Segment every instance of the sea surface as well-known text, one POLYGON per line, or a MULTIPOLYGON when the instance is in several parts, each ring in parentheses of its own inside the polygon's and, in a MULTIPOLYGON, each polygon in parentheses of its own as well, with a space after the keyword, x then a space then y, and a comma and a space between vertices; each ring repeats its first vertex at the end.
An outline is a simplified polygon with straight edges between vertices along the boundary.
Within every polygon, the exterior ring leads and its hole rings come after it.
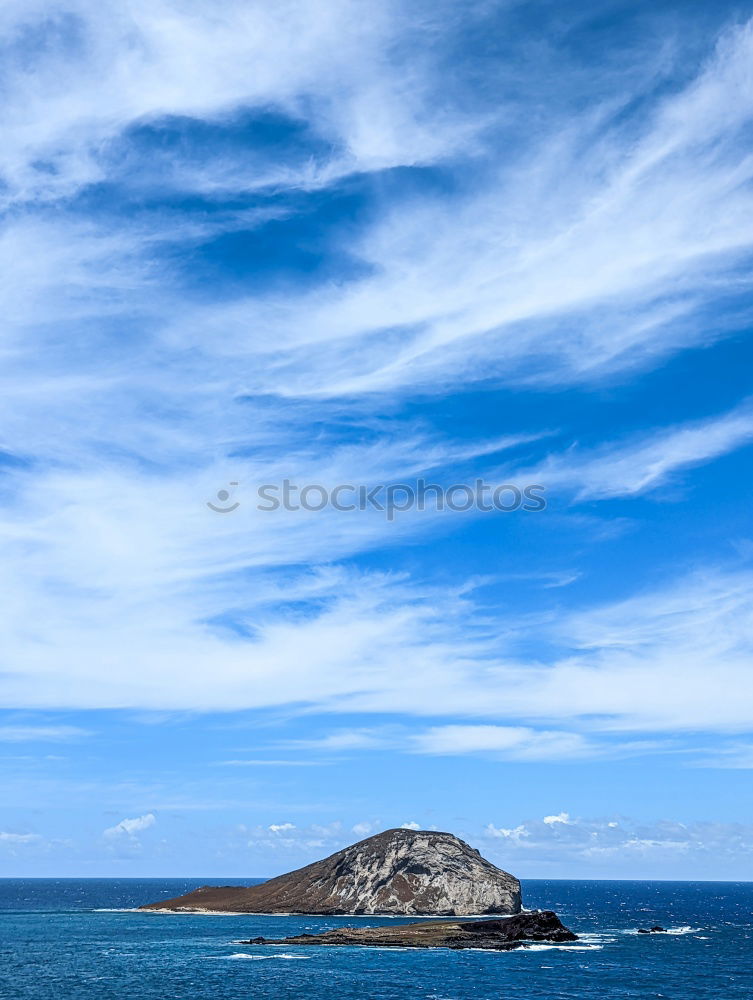
POLYGON ((176 896, 202 884, 251 884, 255 880, 5 879, 0 880, 0 997, 18 1000, 73 1000, 120 998, 144 1000, 230 1000, 300 997, 309 1000, 493 1000, 558 1000, 566 998, 667 998, 671 1000, 753 1000, 753 883, 570 881, 523 881, 524 903, 529 908, 555 908, 564 923, 582 937, 576 944, 555 946, 539 944, 514 952, 349 948, 250 947, 239 942, 258 935, 276 937, 351 924, 395 923, 384 918, 318 918, 294 916, 186 915, 133 911, 143 903, 176 896), (635 934, 637 927, 662 924, 670 933, 648 936, 635 934))

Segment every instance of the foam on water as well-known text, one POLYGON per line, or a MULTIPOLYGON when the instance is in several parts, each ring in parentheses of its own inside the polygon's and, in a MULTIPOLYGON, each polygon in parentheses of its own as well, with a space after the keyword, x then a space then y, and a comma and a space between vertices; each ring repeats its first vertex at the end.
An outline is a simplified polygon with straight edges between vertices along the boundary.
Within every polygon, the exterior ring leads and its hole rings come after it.
MULTIPOLYGON (((205 909, 182 909, 178 910, 166 908, 160 908, 142 909, 140 906, 135 908, 107 911, 100 910, 99 912, 130 912, 142 914, 152 914, 178 916, 223 917, 234 917, 269 916, 269 914, 255 914, 242 911, 221 911, 205 909)), ((274 914, 274 916, 291 916, 294 914, 274 914)))
POLYGON ((644 937, 655 937, 659 938, 667 935, 672 936, 680 936, 699 933, 703 928, 685 925, 674 927, 668 927, 659 932, 652 932, 649 934, 640 934, 637 928, 624 929, 615 931, 615 933, 629 935, 644 937))
POLYGON ((258 961, 278 959, 283 960, 306 960, 312 956, 299 955, 287 953, 280 953, 272 955, 261 955, 245 953, 232 953, 234 954, 223 956, 208 956, 213 958, 217 958, 221 960, 247 960, 258 961))
POLYGON ((603 950, 604 946, 600 944, 589 944, 581 945, 573 943, 565 944, 537 943, 533 943, 516 950, 516 953, 520 951, 529 952, 549 951, 553 950, 578 952, 595 951, 599 951, 603 950))

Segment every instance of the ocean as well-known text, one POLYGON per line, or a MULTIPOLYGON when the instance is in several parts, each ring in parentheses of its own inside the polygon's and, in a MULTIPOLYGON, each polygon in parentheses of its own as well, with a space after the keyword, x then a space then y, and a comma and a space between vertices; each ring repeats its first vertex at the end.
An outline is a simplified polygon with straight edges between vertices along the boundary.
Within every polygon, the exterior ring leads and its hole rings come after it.
POLYGON ((387 919, 163 914, 133 912, 139 904, 178 895, 202 884, 251 884, 251 879, 4 879, 0 881, 0 997, 16 1000, 75 1000, 117 998, 145 1000, 260 1000, 298 997, 313 1000, 533 1000, 652 998, 672 1000, 751 1000, 753 996, 753 883, 524 880, 524 903, 528 908, 552 908, 582 939, 571 946, 537 944, 515 952, 242 946, 238 941, 260 935, 274 937, 356 923, 383 923, 387 919), (668 934, 644 936, 636 928, 655 924, 668 928, 668 934))

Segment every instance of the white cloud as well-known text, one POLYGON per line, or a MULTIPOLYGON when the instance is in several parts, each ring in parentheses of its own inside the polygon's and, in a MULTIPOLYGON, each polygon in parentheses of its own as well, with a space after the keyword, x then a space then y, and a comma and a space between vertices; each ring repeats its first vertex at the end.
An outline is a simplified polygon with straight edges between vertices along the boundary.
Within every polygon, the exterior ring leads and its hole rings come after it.
POLYGON ((415 735, 413 742, 415 749, 420 753, 450 755, 470 753, 490 753, 518 760, 553 760, 594 755, 597 751, 581 734, 558 731, 537 730, 533 728, 492 725, 464 725, 455 724, 432 727, 415 735))
MULTIPOLYGON (((738 270, 753 234, 752 166, 743 137, 753 115, 749 62, 753 31, 747 24, 730 31, 696 79, 623 127, 604 107, 550 121, 505 152, 474 147, 474 195, 400 200, 347 240, 360 265, 356 277, 311 288, 189 304, 154 251, 166 219, 125 220, 117 230, 61 214, 40 214, 39 203, 74 194, 93 180, 119 180, 113 158, 119 137, 142 164, 123 132, 181 114, 226 124, 241 108, 274 108, 303 122, 336 151, 323 163, 275 180, 290 192, 353 171, 438 161, 480 123, 432 110, 436 68, 416 47, 390 45, 438 23, 391 5, 350 2, 227 3, 219 14, 167 2, 94 5, 76 0, 66 8, 39 2, 5 4, 0 18, 11 39, 31 25, 43 32, 32 79, 23 61, 9 61, 1 166, 12 198, 30 203, 0 247, 7 310, 6 379, 0 399, 4 447, 53 467, 11 470, 0 564, 9 655, 2 696, 4 706, 226 709, 300 703, 326 708, 482 718, 484 725, 437 726, 419 734, 412 746, 422 752, 496 752, 527 759, 586 750, 587 736, 532 724, 600 718, 614 727, 723 729, 752 723, 748 670, 753 642, 749 576, 726 572, 685 578, 625 601, 544 622, 541 631, 561 649, 540 660, 518 654, 516 621, 480 622, 462 585, 442 593, 401 578, 333 567, 333 562, 384 543, 384 519, 318 515, 274 520, 254 513, 246 495, 237 516, 217 518, 203 506, 242 464, 247 484, 291 476, 311 482, 396 478, 487 453, 490 443, 459 449, 407 427, 389 427, 376 444, 334 446, 308 433, 313 404, 341 416, 353 398, 370 424, 369 393, 464 385, 481 375, 551 383, 590 379, 724 334, 706 327, 709 303, 748 288, 738 270), (325 567, 310 573, 278 572, 293 563, 325 567), (123 347, 123 330, 135 322, 140 333, 123 347), (398 50, 400 71, 383 55, 398 50)), ((551 458, 541 475, 585 498, 635 495, 750 441, 753 424, 746 408, 700 423, 655 431, 646 439, 551 458)), ((185 163, 159 183, 210 191, 247 189, 270 182, 270 165, 185 163)), ((332 751, 382 745, 383 735, 353 730, 328 737, 332 751)), ((525 101, 501 116, 531 130, 525 101)), ((172 236, 185 247, 193 224, 182 221, 172 236)), ((390 543, 417 527, 391 525, 390 543)))
POLYGON ((319 751, 339 753, 354 750, 374 749, 393 745, 400 740, 395 731, 386 727, 374 727, 370 728, 346 729, 335 730, 323 736, 293 741, 293 746, 319 751))
POLYGON ((332 763, 339 755, 379 749, 406 753, 443 756, 482 755, 492 759, 537 762, 621 758, 639 756, 667 748, 662 740, 633 740, 606 738, 600 734, 507 725, 468 723, 464 724, 455 723, 414 730, 405 724, 393 724, 361 730, 335 730, 322 736, 285 742, 280 745, 306 749, 316 756, 313 762, 332 763))
POLYGON ((523 838, 527 838, 530 834, 526 826, 521 824, 513 828, 495 827, 490 822, 486 828, 486 833, 493 838, 509 839, 517 841, 523 838))
MULTIPOLYGON (((425 698, 400 666, 407 659, 428 666, 432 657, 444 664, 434 696, 439 713, 452 704, 471 715, 481 711, 480 693, 473 684, 456 700, 450 692, 453 675, 483 676, 488 665, 514 678, 512 710, 516 719, 528 714, 514 708, 517 687, 539 686, 545 677, 530 661, 526 673, 512 660, 509 639, 495 640, 474 630, 472 603, 461 582, 455 592, 436 592, 395 576, 363 574, 330 565, 307 574, 279 573, 285 563, 306 560, 315 565, 429 528, 433 515, 427 513, 389 526, 381 515, 352 518, 334 513, 278 516, 252 510, 254 498, 240 493, 242 508, 224 520, 203 506, 228 476, 227 470, 172 480, 122 470, 63 472, 57 468, 48 474, 18 475, 19 494, 9 513, 2 549, 7 598, 2 611, 9 648, 15 649, 2 696, 5 706, 195 708, 264 706, 294 700, 328 703, 347 697, 381 702, 380 690, 408 711, 425 698), (248 639, 213 624, 229 611, 248 639), (287 608, 297 602, 310 605, 310 614, 290 616, 287 608), (255 584, 239 589, 239 573, 255 584), (208 661, 216 665, 210 676, 201 666, 208 661), (307 663, 302 663, 298 649, 307 649, 307 663)), ((676 428, 654 444, 614 445, 597 458, 569 455, 548 466, 553 481, 597 495, 648 489, 684 463, 704 460, 747 439, 751 421, 740 410, 695 429, 676 428)), ((345 449, 317 471, 316 455, 287 458, 301 469, 300 481, 347 480, 348 462, 355 461, 377 479, 440 463, 448 449, 427 447, 427 441, 399 441, 395 448, 345 449)), ((250 482, 284 479, 284 465, 249 467, 250 482)), ((375 737, 363 730, 331 738, 361 746, 375 737)), ((651 599, 636 602, 636 611, 652 617, 651 599)), ((520 631, 513 623, 500 622, 500 637, 520 631)), ((53 726, 47 734, 74 737, 77 731, 53 726)), ((689 595, 692 606, 714 599, 701 593, 689 595)), ((565 619, 557 637, 572 645, 565 619)), ((745 628, 745 618, 734 624, 732 636, 745 628)), ((570 705, 582 682, 563 701, 570 705)))
POLYGON ((537 687, 544 712, 558 693, 574 692, 569 707, 587 715, 590 705, 598 705, 596 711, 614 718, 606 726, 666 729, 733 729, 749 725, 753 704, 753 695, 748 696, 749 663, 753 644, 753 605, 749 572, 699 572, 652 592, 566 618, 557 628, 579 652, 561 662, 537 687))
MULTIPOLYGON (((178 4, 171 0, 92 4, 86 0, 5 4, 0 21, 7 44, 5 86, 14 99, 5 102, 2 118, 5 140, 0 165, 12 198, 61 198, 105 177, 117 153, 116 139, 131 126, 150 124, 162 116, 187 116, 224 122, 240 109, 274 109, 293 117, 314 114, 317 131, 339 155, 339 172, 430 161, 454 145, 454 132, 468 135, 468 126, 446 109, 432 111, 425 97, 426 84, 418 59, 391 60, 396 35, 419 28, 392 5, 359 0, 283 0, 272 7, 258 0, 228 0, 219 11, 208 12, 201 4, 178 4), (40 42, 30 51, 26 46, 32 33, 40 42)), ((317 172, 311 165, 273 171, 255 156, 231 157, 219 161, 197 157, 172 169, 165 163, 163 180, 211 190, 285 182, 293 185, 317 182, 317 172)))
POLYGON ((551 826, 559 824, 569 825, 571 823, 569 814, 565 812, 554 815, 550 815, 543 818, 544 823, 551 826))
POLYGON ((42 840, 39 834, 22 834, 0 831, 0 843, 14 846, 32 843, 42 840))
POLYGON ((530 632, 531 623, 506 623, 505 642, 497 641, 494 657, 472 669, 468 661, 427 677, 419 695, 414 674, 409 680, 394 678, 391 694, 375 690, 347 699, 349 709, 393 711, 398 703, 406 711, 424 715, 450 713, 507 719, 567 720, 571 731, 576 719, 585 730, 726 731, 749 727, 753 718, 753 692, 748 681, 753 647, 753 583, 749 571, 717 571, 691 574, 628 599, 574 613, 562 613, 536 622, 537 631, 565 651, 542 662, 515 656, 517 629, 521 638, 530 632))
POLYGON ((52 742, 63 742, 79 739, 89 735, 88 731, 75 726, 65 725, 54 725, 50 726, 36 725, 2 725, 0 729, 0 742, 33 742, 37 741, 52 742))
MULTIPOLYGON (((671 819, 641 820, 621 815, 584 817, 570 814, 567 823, 547 823, 542 819, 520 820, 511 816, 507 825, 489 823, 485 828, 469 827, 464 829, 450 824, 442 827, 459 836, 493 862, 521 877, 658 877, 696 878, 701 877, 734 877, 734 872, 750 872, 753 861, 753 830, 749 824, 675 820, 671 819)), ((388 821, 383 824, 362 823, 350 828, 339 824, 303 827, 272 836, 265 827, 236 831, 245 852, 252 847, 254 859, 268 855, 270 875, 307 863, 347 846, 355 837, 362 838, 397 824, 388 821)), ((412 821, 401 826, 405 829, 421 829, 420 824, 412 821)))
POLYGON ((616 876, 632 873, 632 877, 696 877, 699 870, 718 873, 718 877, 732 870, 750 870, 753 853, 750 825, 736 823, 663 820, 644 822, 627 817, 607 818, 573 817, 566 823, 547 823, 541 820, 529 820, 512 829, 488 825, 486 829, 487 848, 490 858, 510 867, 540 872, 568 870, 586 877, 589 873, 610 872, 616 876))
POLYGON ((413 830, 416 831, 421 829, 421 825, 415 821, 412 821, 401 824, 400 828, 403 829, 413 830))
MULTIPOLYGON (((53 628, 57 639, 54 662, 40 649, 28 646, 5 678, 5 704, 60 704, 72 707, 131 704, 156 708, 234 708, 306 703, 339 712, 404 713, 484 721, 431 727, 413 734, 378 727, 337 730, 322 739, 288 743, 292 747, 337 753, 399 744, 421 752, 450 753, 492 752, 531 759, 602 752, 592 738, 595 729, 721 732, 748 727, 753 719, 748 670, 753 649, 753 585, 750 572, 721 570, 687 575, 623 601, 553 615, 543 611, 538 621, 477 617, 470 596, 423 589, 397 578, 334 572, 288 579, 284 596, 272 585, 261 590, 258 605, 248 600, 240 621, 254 627, 250 639, 200 625, 196 599, 176 588, 173 603, 155 604, 152 617, 141 614, 149 589, 125 615, 115 616, 113 600, 91 594, 77 621, 68 602, 58 606, 56 591, 44 603, 46 631, 53 628), (533 626, 554 651, 546 660, 519 656, 518 648, 533 626), (287 602, 313 602, 305 615, 287 613, 287 602), (133 670, 135 636, 139 637, 141 671, 133 670), (212 662, 211 676, 199 667, 212 662), (565 731, 555 724, 567 719, 565 731)), ((233 591, 232 581, 217 594, 224 601, 233 591)))
POLYGON ((737 770, 753 770, 753 744, 744 742, 734 742, 730 745, 717 747, 712 750, 699 749, 699 756, 694 762, 696 766, 713 768, 737 770))
MULTIPOLYGON (((288 822, 242 829, 244 848, 253 850, 255 858, 268 852, 270 857, 284 856, 294 859, 291 866, 310 863, 347 845, 353 838, 344 833, 343 825, 339 820, 326 825, 316 824, 300 826, 288 822)), ((275 867, 283 863, 279 861, 275 861, 275 867)), ((285 869, 277 868, 276 874, 285 869)))
POLYGON ((155 814, 149 813, 138 817, 124 819, 114 826, 104 831, 104 836, 110 838, 114 838, 122 836, 133 837, 137 834, 153 826, 156 822, 155 814))
POLYGON ((372 832, 376 832, 374 825, 368 822, 362 822, 354 825, 351 829, 354 834, 360 837, 365 838, 369 836, 372 832))
POLYGON ((410 388, 418 383, 427 391, 479 377, 557 383, 598 378, 611 371, 647 364, 685 346, 709 343, 743 318, 707 320, 708 304, 740 294, 746 286, 736 266, 750 253, 753 204, 749 182, 753 169, 741 134, 753 115, 753 94, 744 70, 753 48, 751 24, 730 31, 695 79, 683 90, 668 94, 637 124, 598 106, 534 130, 535 139, 506 149, 502 169, 479 185, 481 194, 448 210, 446 198, 433 204, 429 198, 385 214, 354 248, 366 266, 367 275, 342 288, 316 289, 298 301, 274 300, 259 312, 255 303, 235 303, 222 315, 222 326, 238 357, 252 357, 257 349, 242 336, 252 312, 268 334, 283 325, 290 350, 277 352, 275 367, 259 373, 257 387, 292 395, 328 396, 410 388))
POLYGON ((549 490, 562 486, 576 494, 578 499, 606 498, 641 494, 666 483, 673 473, 704 463, 753 442, 753 408, 747 403, 721 416, 694 423, 654 431, 638 440, 630 442, 612 442, 601 447, 597 453, 580 453, 576 450, 554 456, 537 467, 517 474, 520 479, 535 479, 545 484, 549 490))

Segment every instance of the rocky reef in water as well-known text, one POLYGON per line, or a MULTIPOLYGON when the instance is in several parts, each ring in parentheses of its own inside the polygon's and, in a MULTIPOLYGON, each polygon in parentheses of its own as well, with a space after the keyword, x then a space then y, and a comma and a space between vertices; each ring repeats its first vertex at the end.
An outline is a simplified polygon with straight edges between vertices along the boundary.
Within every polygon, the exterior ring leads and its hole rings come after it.
POLYGON ((463 916, 485 914, 517 914, 522 906, 519 880, 481 857, 480 853, 452 834, 439 832, 392 829, 358 842, 322 860, 255 886, 203 887, 179 897, 148 904, 140 908, 186 912, 294 913, 330 915, 343 914, 463 916))
POLYGON ((382 927, 344 927, 317 934, 303 934, 280 939, 269 939, 258 937, 241 943, 255 945, 313 946, 362 946, 389 947, 512 950, 534 942, 566 943, 577 940, 577 936, 565 927, 553 911, 531 911, 517 914, 506 918, 460 921, 427 921, 382 927))

